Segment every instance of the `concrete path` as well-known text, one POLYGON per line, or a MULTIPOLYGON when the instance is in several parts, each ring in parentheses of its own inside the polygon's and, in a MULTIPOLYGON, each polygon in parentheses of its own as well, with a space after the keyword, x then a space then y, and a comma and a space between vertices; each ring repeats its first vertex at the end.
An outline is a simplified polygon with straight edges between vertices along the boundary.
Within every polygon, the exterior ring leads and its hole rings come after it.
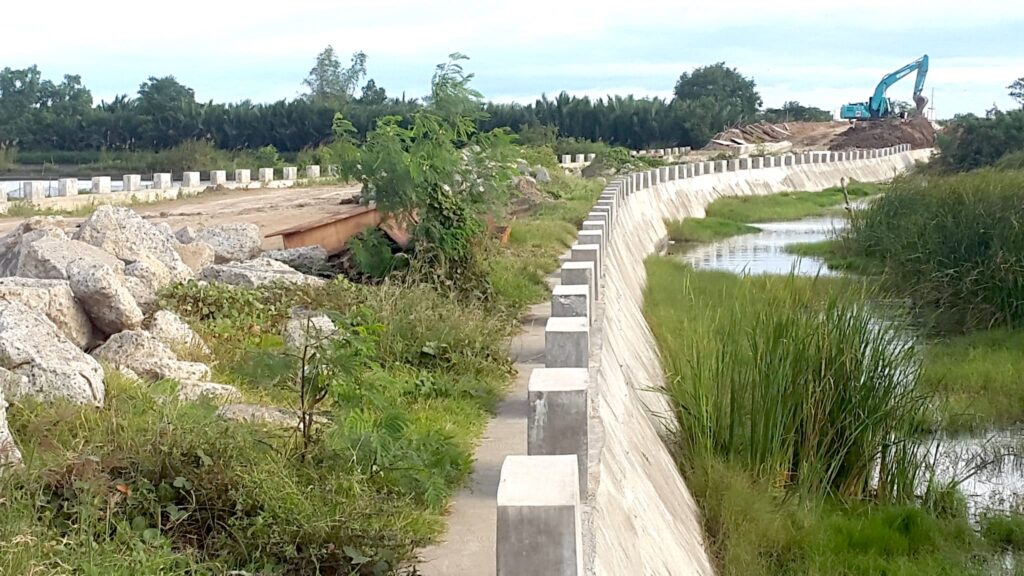
POLYGON ((495 417, 491 420, 475 453, 475 466, 469 485, 457 494, 447 519, 448 530, 439 544, 421 551, 421 564, 417 567, 424 576, 491 576, 495 575, 496 496, 501 467, 506 456, 514 454, 527 454, 527 388, 532 369, 544 367, 544 329, 550 313, 550 302, 531 306, 522 323, 522 331, 512 341, 510 354, 518 374, 512 387, 505 398, 499 405, 495 417))

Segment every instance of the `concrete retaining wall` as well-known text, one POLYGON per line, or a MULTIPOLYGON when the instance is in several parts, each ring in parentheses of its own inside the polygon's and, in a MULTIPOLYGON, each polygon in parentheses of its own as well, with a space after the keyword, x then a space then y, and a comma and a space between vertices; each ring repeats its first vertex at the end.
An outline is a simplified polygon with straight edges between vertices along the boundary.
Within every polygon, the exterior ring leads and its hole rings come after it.
MULTIPOLYGON (((656 184, 655 172, 618 178, 610 187, 623 189, 613 208, 595 274, 600 280, 596 302, 591 305, 596 320, 590 330, 588 476, 581 534, 585 573, 606 576, 632 574, 677 576, 714 574, 712 564, 706 552, 698 508, 660 437, 673 422, 666 399, 656 391, 663 383, 663 371, 654 338, 642 314, 646 257, 658 251, 667 236, 664 220, 704 216, 706 206, 718 197, 766 194, 799 190, 816 191, 838 185, 842 177, 865 181, 884 181, 930 157, 931 150, 912 151, 894 147, 870 155, 870 159, 845 161, 820 154, 801 163, 796 158, 784 158, 765 167, 713 172, 709 162, 686 170, 670 172, 670 179, 656 184)), ((578 574, 571 566, 557 574, 578 574)), ((504 542, 499 528, 499 555, 504 542)))

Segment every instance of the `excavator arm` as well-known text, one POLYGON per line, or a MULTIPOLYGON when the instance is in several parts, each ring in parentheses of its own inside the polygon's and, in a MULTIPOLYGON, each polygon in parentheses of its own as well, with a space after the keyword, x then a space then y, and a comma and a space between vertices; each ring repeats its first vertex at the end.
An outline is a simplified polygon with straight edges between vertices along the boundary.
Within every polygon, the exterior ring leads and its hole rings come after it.
POLYGON ((922 93, 927 75, 929 62, 929 56, 925 55, 917 60, 883 77, 877 86, 874 93, 869 102, 869 108, 874 118, 889 115, 889 104, 886 94, 888 89, 894 84, 913 72, 917 72, 913 98, 919 113, 923 110, 928 100, 923 97, 922 93))

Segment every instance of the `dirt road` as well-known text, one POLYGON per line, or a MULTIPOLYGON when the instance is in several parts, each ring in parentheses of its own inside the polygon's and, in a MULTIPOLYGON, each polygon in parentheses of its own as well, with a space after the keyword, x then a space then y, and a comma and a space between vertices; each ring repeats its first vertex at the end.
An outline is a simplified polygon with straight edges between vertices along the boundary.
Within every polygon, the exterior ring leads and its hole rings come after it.
MULTIPOLYGON (((190 198, 135 206, 131 207, 144 217, 155 222, 168 222, 174 230, 186 224, 205 225, 233 222, 248 222, 257 224, 264 236, 278 230, 343 211, 346 207, 340 204, 342 199, 350 197, 359 191, 360 185, 210 192, 190 198)), ((23 218, 0 218, 0 235, 5 234, 17 226, 23 218)), ((264 249, 274 249, 282 247, 280 237, 264 238, 264 249)), ((68 218, 70 222, 77 224, 83 218, 68 218)))

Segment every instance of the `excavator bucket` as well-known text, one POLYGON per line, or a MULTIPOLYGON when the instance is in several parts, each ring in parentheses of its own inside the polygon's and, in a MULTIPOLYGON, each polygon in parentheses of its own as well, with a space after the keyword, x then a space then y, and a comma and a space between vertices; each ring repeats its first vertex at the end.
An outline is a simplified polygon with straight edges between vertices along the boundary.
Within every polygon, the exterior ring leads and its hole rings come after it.
POLYGON ((922 95, 915 95, 914 98, 915 103, 917 112, 919 115, 923 113, 927 105, 929 100, 922 95))

